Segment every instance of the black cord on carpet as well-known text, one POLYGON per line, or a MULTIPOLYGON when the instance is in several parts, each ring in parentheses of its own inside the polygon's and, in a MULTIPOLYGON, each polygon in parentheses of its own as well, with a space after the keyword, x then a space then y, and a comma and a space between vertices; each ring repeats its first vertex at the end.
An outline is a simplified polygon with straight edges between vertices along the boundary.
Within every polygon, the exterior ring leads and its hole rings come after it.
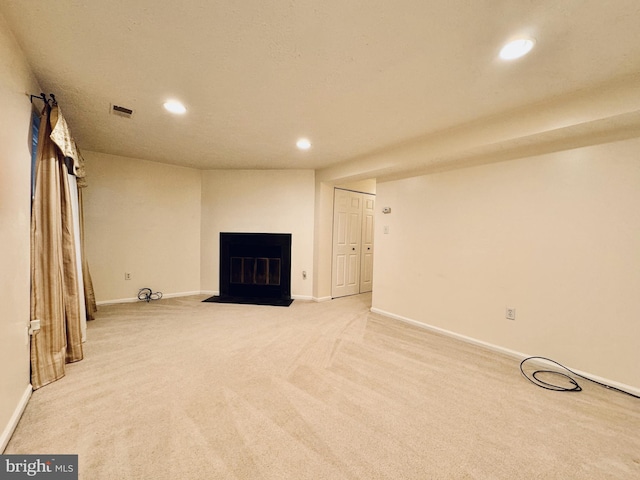
POLYGON ((162 292, 154 292, 149 288, 141 288, 138 294, 138 299, 142 301, 150 302, 152 300, 158 300, 162 298, 162 292))
POLYGON ((640 396, 623 390, 613 386, 602 383, 577 373, 571 370, 558 362, 545 357, 537 356, 533 356, 524 359, 520 364, 520 371, 525 378, 535 385, 548 390, 566 392, 577 392, 582 391, 582 388, 575 379, 564 373, 552 370, 535 370, 530 376, 525 373, 523 366, 526 362, 535 359, 545 360, 554 364, 574 375, 608 389, 612 390, 640 399, 640 396), (547 374, 559 376, 568 381, 571 387, 567 387, 543 381, 538 376, 543 374, 547 374))

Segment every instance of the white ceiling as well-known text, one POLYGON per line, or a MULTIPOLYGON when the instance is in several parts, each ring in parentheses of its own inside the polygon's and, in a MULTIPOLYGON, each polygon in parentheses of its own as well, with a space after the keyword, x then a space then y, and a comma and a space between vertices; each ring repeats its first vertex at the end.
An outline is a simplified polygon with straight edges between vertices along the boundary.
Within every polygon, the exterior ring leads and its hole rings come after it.
POLYGON ((81 149, 200 168, 321 168, 348 161, 402 142, 536 103, 640 72, 640 1, 636 0, 315 0, 180 0, 55 0, 0 0, 0 9, 24 51, 44 92, 55 94, 81 149), (530 55, 508 64, 496 58, 503 43, 518 33, 536 37, 537 45, 530 55), (181 99, 189 111, 183 116, 172 116, 161 107, 167 98, 181 99), (134 109, 131 120, 110 114, 111 103, 134 109), (294 146, 299 136, 308 136, 314 145, 304 153, 294 146))

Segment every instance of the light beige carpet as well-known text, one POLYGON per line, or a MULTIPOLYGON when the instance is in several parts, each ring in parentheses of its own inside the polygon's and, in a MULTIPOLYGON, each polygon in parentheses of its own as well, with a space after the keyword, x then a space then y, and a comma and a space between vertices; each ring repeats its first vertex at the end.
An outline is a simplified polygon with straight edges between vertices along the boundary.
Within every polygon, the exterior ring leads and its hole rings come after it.
POLYGON ((520 374, 517 360, 370 313, 370 295, 361 295, 320 303, 295 301, 290 308, 202 303, 205 295, 101 307, 96 321, 89 324, 84 361, 68 366, 67 377, 35 392, 5 453, 79 453, 80 478, 88 480, 115 479, 621 479, 640 479, 640 401, 587 383, 582 393, 553 393, 531 385, 520 374))

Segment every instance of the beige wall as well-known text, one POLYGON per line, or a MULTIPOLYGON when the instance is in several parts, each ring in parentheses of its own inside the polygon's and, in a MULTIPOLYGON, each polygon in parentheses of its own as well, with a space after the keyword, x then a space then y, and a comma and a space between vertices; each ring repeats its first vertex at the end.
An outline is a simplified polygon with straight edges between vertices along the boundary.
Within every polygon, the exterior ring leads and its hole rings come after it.
POLYGON ((325 301, 331 299, 332 240, 334 185, 330 182, 322 182, 316 179, 315 200, 315 225, 314 248, 314 274, 313 297, 318 301, 325 301))
POLYGON ((376 191, 376 179, 365 179, 365 180, 336 184, 335 187, 360 192, 367 193, 375 195, 376 191))
POLYGON ((4 18, 0 14, 0 112, 0 240, 0 348, 0 452, 2 452, 26 402, 30 391, 30 362, 27 332, 30 314, 30 174, 31 169, 30 150, 30 125, 31 105, 25 93, 39 93, 40 89, 35 81, 22 52, 10 33, 4 18))
POLYGON ((341 162, 316 172, 316 179, 323 182, 343 182, 374 178, 379 182, 406 178, 448 170, 522 158, 575 148, 637 137, 640 129, 640 83, 637 74, 626 77, 617 78, 589 90, 582 90, 534 104, 530 104, 487 118, 483 118, 442 131, 433 132, 345 162, 341 162))
POLYGON ((294 298, 312 298, 314 214, 314 172, 310 170, 244 170, 213 170, 202 172, 202 198, 201 283, 202 291, 219 292, 219 232, 245 232, 292 233, 292 270, 291 293, 294 298), (302 271, 307 271, 307 280, 302 279, 302 271))
POLYGON ((201 174, 199 170, 92 152, 83 152, 87 165, 88 186, 85 192, 85 222, 87 254, 98 302, 135 298, 140 288, 147 287, 167 295, 200 292, 200 198, 201 174), (125 271, 132 274, 132 280, 124 280, 125 271))
POLYGON ((512 161, 377 184, 377 205, 392 207, 392 215, 377 214, 373 309, 440 328, 514 351, 550 357, 570 367, 640 389, 640 350, 637 343, 640 336, 640 249, 640 138, 512 161), (506 306, 516 308, 516 321, 505 320, 506 306), (390 234, 382 234, 384 226, 389 225, 390 234))

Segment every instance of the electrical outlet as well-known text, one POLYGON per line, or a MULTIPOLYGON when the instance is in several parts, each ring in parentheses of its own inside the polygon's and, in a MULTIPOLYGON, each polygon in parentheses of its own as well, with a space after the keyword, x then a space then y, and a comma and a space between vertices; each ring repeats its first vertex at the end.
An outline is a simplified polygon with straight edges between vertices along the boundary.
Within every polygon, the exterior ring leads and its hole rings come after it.
POLYGON ((513 320, 515 320, 516 315, 516 311, 515 308, 511 308, 507 307, 506 310, 505 315, 506 319, 513 320))
POLYGON ((126 272, 124 275, 124 279, 127 280, 131 280, 132 276, 131 277, 131 273, 126 272))
POLYGON ((302 274, 302 278, 306 280, 307 276, 307 272, 305 271, 303 271, 302 274))

